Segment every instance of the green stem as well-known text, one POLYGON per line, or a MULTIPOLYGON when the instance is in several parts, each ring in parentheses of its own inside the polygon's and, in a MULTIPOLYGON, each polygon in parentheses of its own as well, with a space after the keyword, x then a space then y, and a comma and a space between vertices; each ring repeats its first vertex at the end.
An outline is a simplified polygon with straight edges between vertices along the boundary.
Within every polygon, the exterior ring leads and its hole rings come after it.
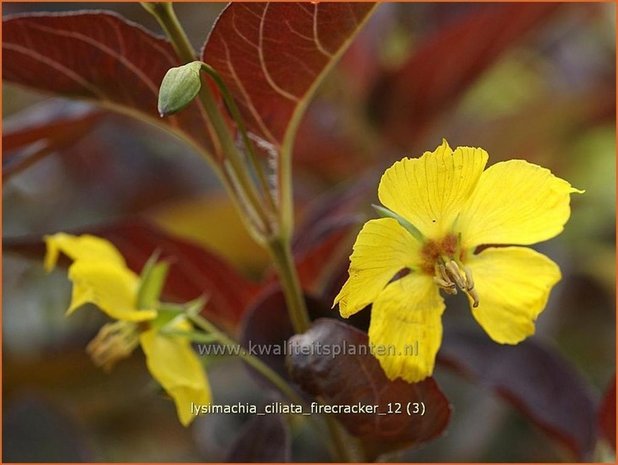
MULTIPOLYGON (((223 147, 224 153, 227 155, 242 191, 247 197, 248 202, 253 206, 252 212, 257 214, 261 223, 258 227, 261 233, 269 238, 268 247, 274 260, 281 282, 291 320, 296 332, 304 332, 311 326, 306 307, 291 254, 290 240, 291 234, 291 218, 284 222, 289 225, 276 238, 272 219, 264 211, 261 203, 255 196, 255 187, 247 177, 247 173, 238 157, 238 153, 208 86, 204 84, 200 92, 200 98, 213 125, 223 147)), ((195 59, 193 49, 183 29, 178 20, 170 3, 149 4, 147 8, 157 19, 172 42, 179 56, 185 61, 191 61, 195 59)), ((291 216, 290 207, 292 201, 291 197, 290 174, 291 168, 288 163, 282 170, 288 172, 283 177, 287 186, 282 186, 282 191, 285 191, 286 202, 282 205, 283 217, 291 216)), ((228 182, 230 177, 224 173, 228 182)), ((252 149, 250 144, 247 149, 252 149)))
MULTIPOLYGON (((209 118, 209 131, 213 128, 218 137, 219 148, 226 156, 230 163, 240 191, 248 202, 238 202, 259 219, 257 236, 264 239, 272 256, 280 278, 290 317, 296 333, 302 333, 309 329, 310 321, 291 252, 291 240, 293 225, 293 206, 291 179, 291 162, 289 157, 282 163, 279 183, 281 188, 278 226, 273 223, 273 218, 264 210, 259 194, 246 169, 223 117, 209 87, 205 85, 200 89, 199 98, 209 118)), ((171 41, 179 57, 186 63, 196 60, 195 52, 175 14, 172 3, 142 4, 158 21, 171 41)), ((285 381, 258 358, 246 353, 241 353, 242 359, 266 378, 292 401, 300 403, 304 401, 298 395, 285 381)), ((328 428, 333 449, 340 461, 351 461, 352 457, 346 446, 340 424, 335 419, 323 416, 328 428)), ((238 344, 205 319, 198 315, 188 315, 192 322, 203 330, 216 335, 221 344, 237 346, 238 344)), ((242 135, 259 177, 260 173, 256 165, 255 153, 244 129, 242 135)), ((227 189, 235 188, 229 174, 224 169, 223 173, 227 189)), ((259 179, 266 188, 264 194, 270 196, 270 191, 264 178, 259 179)))
MULTIPOLYGON (((206 332, 206 334, 192 332, 189 337, 198 342, 204 341, 211 342, 215 341, 225 346, 233 348, 230 352, 237 354, 242 360, 253 368, 270 382, 278 389, 289 399, 293 402, 300 405, 305 404, 305 400, 300 397, 279 374, 274 371, 260 359, 248 353, 243 349, 239 351, 234 349, 238 349, 238 343, 231 338, 206 319, 198 315, 187 313, 187 316, 194 325, 206 332)), ((338 461, 343 462, 352 462, 353 458, 348 449, 340 426, 336 420, 326 415, 322 415, 323 419, 328 431, 332 451, 338 461)), ((313 421, 313 416, 308 418, 313 421)))
POLYGON ((296 270, 292 255, 290 241, 284 238, 278 238, 268 243, 268 247, 278 273, 288 309, 289 316, 294 329, 295 333, 304 333, 310 328, 310 321, 305 301, 296 270))
MULTIPOLYGON (((260 359, 248 353, 244 350, 235 350, 231 353, 236 353, 249 365, 262 375, 278 389, 288 398, 295 403, 300 404, 305 404, 304 400, 292 389, 286 381, 260 359)), ((225 346, 237 348, 239 344, 223 332, 206 319, 199 315, 190 315, 189 313, 188 317, 194 325, 198 327, 210 335, 215 337, 220 344, 225 346)))
POLYGON ((222 150, 229 161, 236 177, 240 188, 246 199, 251 207, 252 212, 259 218, 258 230, 267 237, 271 235, 271 222, 268 216, 265 212, 257 191, 248 174, 245 166, 230 133, 226 123, 223 119, 216 102, 208 85, 204 85, 200 91, 199 96, 213 125, 222 145, 222 150))
POLYGON ((240 132, 244 144, 247 149, 254 171, 261 185, 270 209, 276 212, 276 207, 262 164, 260 163, 258 155, 253 142, 250 138, 243 118, 228 88, 217 72, 209 65, 202 62, 201 69, 205 72, 215 81, 221 92, 227 107, 240 132))
MULTIPOLYGON (((304 333, 310 328, 310 321, 306 305, 294 263, 289 238, 284 237, 278 238, 268 243, 269 249, 278 272, 285 298, 291 322, 296 333, 304 333)), ((337 457, 338 461, 347 462, 353 461, 353 457, 348 448, 344 439, 344 434, 341 425, 333 418, 325 414, 323 417, 329 431, 329 436, 334 455, 337 457)))
POLYGON ((180 24, 176 16, 171 2, 159 2, 149 3, 143 2, 142 5, 147 11, 153 15, 163 29, 166 35, 170 39, 177 54, 184 62, 193 62, 196 58, 194 50, 184 30, 180 24))
MULTIPOLYGON (((280 232, 282 237, 291 240, 294 227, 294 208, 292 180, 292 167, 291 154, 289 150, 281 149, 278 167, 277 180, 279 192, 279 205, 278 218, 280 226, 280 232)), ((284 141, 283 147, 291 146, 291 142, 284 141)))
POLYGON ((329 432, 333 451, 338 460, 342 462, 353 462, 354 458, 346 444, 346 442, 342 428, 336 420, 324 414, 324 419, 329 432))
POLYGON ((215 342, 219 342, 218 336, 202 333, 204 332, 178 330, 162 329, 159 333, 169 336, 181 336, 189 338, 193 342, 204 344, 210 344, 215 342))
MULTIPOLYGON (((224 177, 227 183, 231 183, 232 191, 240 190, 242 196, 241 203, 247 211, 249 217, 258 223, 253 225, 257 238, 269 237, 273 234, 271 221, 264 209, 258 193, 247 172, 225 121, 221 113, 209 86, 203 85, 199 93, 200 101, 208 117, 208 123, 217 135, 217 138, 212 138, 214 143, 219 145, 219 152, 224 154, 229 161, 233 172, 233 179, 224 170, 224 177)), ((170 40, 177 54, 183 62, 188 63, 196 60, 196 54, 187 36, 174 11, 172 3, 168 2, 143 3, 144 8, 152 14, 157 20, 170 40)))

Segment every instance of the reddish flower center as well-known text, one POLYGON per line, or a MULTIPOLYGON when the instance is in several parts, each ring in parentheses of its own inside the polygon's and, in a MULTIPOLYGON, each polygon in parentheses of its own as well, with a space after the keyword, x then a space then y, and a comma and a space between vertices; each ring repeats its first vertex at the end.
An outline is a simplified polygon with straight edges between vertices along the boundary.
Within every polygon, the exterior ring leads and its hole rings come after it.
POLYGON ((460 260, 463 258, 460 253, 460 257, 456 257, 458 241, 456 235, 450 234, 438 241, 430 240, 426 242, 421 250, 422 261, 421 270, 429 275, 434 275, 435 271, 435 267, 442 259, 446 258, 460 260))

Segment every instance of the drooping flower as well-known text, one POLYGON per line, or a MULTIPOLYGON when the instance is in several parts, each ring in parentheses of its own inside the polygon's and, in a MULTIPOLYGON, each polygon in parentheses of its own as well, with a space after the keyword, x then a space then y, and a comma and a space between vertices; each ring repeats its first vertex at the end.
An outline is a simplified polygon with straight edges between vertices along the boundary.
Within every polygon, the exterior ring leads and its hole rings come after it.
POLYGON ((153 301, 145 308, 141 308, 139 295, 142 283, 140 277, 127 267, 124 258, 110 242, 97 237, 88 235, 75 236, 59 233, 45 238, 47 249, 44 265, 48 271, 53 269, 61 252, 73 260, 68 272, 69 279, 73 282, 72 297, 67 316, 87 303, 93 304, 116 321, 103 326, 99 333, 88 346, 88 351, 96 364, 109 369, 119 360, 128 356, 137 346, 141 344, 149 371, 175 402, 178 416, 182 424, 186 426, 196 417, 191 412, 191 403, 204 405, 211 402, 211 391, 202 366, 187 337, 177 333, 191 330, 192 326, 184 314, 170 316, 158 311, 153 301))
POLYGON ((517 344, 534 333, 536 319, 546 305, 551 289, 561 278, 560 268, 547 257, 525 246, 549 239, 561 232, 570 215, 570 194, 579 191, 546 169, 522 160, 511 160, 497 163, 485 170, 489 154, 481 148, 459 147, 453 151, 444 140, 437 149, 416 159, 404 158, 386 170, 379 183, 378 196, 385 208, 377 207, 386 217, 368 221, 358 235, 350 258, 349 277, 335 300, 341 315, 347 318, 372 303, 369 339, 371 345, 385 348, 374 351, 388 378, 417 382, 431 375, 442 338, 442 314, 446 306, 440 293, 457 294, 458 290, 467 295, 474 318, 494 341, 503 344, 517 344), (409 347, 418 342, 418 354, 411 357, 409 347))

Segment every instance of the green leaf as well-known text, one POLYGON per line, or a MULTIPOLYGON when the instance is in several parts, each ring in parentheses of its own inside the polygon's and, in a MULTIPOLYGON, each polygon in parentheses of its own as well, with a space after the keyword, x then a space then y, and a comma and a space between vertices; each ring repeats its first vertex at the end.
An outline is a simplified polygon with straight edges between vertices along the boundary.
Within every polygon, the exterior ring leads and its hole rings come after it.
POLYGON ((159 252, 155 252, 149 259, 144 266, 141 275, 141 280, 137 298, 137 306, 141 309, 154 309, 158 304, 159 296, 160 296, 168 273, 169 265, 167 262, 157 262, 159 252))
POLYGON ((159 113, 162 117, 173 114, 181 110, 194 100, 201 88, 201 84, 200 69, 202 65, 200 61, 195 61, 179 67, 170 68, 164 77, 159 90, 158 109, 159 113))

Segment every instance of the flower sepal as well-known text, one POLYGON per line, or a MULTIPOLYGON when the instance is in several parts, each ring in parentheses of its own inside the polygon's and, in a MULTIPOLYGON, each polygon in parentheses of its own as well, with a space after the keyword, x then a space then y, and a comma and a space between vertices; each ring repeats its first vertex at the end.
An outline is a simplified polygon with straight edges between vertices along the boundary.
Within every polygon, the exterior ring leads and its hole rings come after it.
POLYGON ((164 330, 171 325, 173 325, 174 320, 182 315, 185 319, 189 319, 193 316, 200 314, 208 299, 200 297, 184 304, 168 303, 162 302, 157 305, 157 318, 150 323, 152 327, 159 330, 164 330))
POLYGON ((403 227, 414 237, 420 242, 425 242, 425 236, 421 233, 419 229, 406 219, 400 215, 385 207, 376 204, 372 204, 372 206, 380 216, 382 218, 390 218, 394 219, 403 227))
POLYGON ((137 293, 137 307, 142 309, 155 308, 159 305, 159 299, 165 283, 169 269, 169 263, 162 261, 158 262, 159 252, 155 251, 145 264, 141 271, 139 285, 137 293))

